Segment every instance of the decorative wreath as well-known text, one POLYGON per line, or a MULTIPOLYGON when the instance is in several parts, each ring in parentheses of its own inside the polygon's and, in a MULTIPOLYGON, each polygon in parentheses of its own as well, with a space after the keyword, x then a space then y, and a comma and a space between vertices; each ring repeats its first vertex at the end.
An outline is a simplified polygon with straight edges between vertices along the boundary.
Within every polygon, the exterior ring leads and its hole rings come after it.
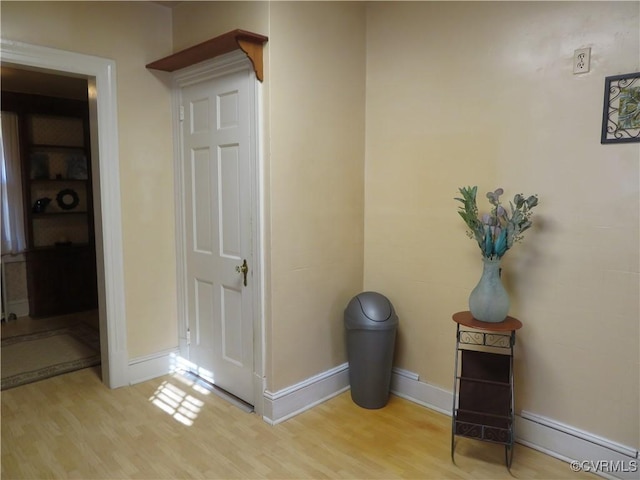
POLYGON ((77 207, 79 203, 79 197, 76 191, 72 189, 64 189, 57 193, 56 200, 58 205, 61 209, 65 210, 69 210, 73 209, 77 207))

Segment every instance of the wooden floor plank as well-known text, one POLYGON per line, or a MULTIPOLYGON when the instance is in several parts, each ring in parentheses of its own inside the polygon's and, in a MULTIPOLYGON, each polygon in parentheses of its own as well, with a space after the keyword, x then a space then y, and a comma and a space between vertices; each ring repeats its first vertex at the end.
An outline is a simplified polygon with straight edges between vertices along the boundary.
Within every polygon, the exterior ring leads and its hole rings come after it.
POLYGON ((2 476, 3 480, 32 478, 169 479, 257 478, 272 479, 459 479, 594 478, 590 475, 573 473, 567 464, 521 445, 516 445, 511 475, 504 465, 504 447, 463 439, 458 439, 455 464, 450 459, 450 418, 393 395, 385 409, 364 410, 352 402, 348 391, 279 425, 270 426, 255 414, 246 413, 217 396, 196 389, 179 377, 169 376, 110 391, 101 383, 97 369, 86 369, 2 392, 2 476))

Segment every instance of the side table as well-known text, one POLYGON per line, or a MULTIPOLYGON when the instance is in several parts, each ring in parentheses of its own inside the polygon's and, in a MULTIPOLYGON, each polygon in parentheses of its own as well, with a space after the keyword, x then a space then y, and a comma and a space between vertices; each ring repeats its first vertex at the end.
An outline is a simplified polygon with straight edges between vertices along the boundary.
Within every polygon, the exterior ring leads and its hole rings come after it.
POLYGON ((505 445, 505 465, 510 468, 513 456, 514 436, 514 384, 513 359, 516 331, 523 326, 518 319, 508 316, 503 322, 495 323, 482 322, 474 318, 468 310, 453 314, 452 319, 457 324, 453 398, 451 444, 451 456, 454 461, 455 435, 505 445))

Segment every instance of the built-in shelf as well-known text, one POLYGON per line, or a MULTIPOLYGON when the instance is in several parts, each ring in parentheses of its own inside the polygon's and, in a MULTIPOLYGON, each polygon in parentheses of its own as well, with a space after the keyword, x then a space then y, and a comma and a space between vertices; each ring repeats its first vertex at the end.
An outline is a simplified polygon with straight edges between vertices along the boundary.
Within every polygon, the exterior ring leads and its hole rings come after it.
POLYGON ((2 91, 2 108, 16 113, 19 125, 18 138, 20 154, 26 247, 25 256, 29 311, 30 317, 46 317, 96 309, 98 302, 92 173, 89 105, 87 101, 2 91))
POLYGON ((242 30, 237 29, 214 38, 148 64, 146 68, 171 72, 199 63, 236 50, 241 49, 251 61, 258 80, 263 81, 263 45, 269 40, 266 36, 242 30))

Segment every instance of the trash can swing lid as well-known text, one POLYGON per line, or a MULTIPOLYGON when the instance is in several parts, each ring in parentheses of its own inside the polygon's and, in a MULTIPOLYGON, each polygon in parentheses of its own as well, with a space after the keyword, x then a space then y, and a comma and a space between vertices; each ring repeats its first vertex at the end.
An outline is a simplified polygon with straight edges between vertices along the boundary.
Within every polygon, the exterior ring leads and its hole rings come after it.
POLYGON ((356 298, 360 304, 360 308, 367 318, 373 321, 380 322, 385 321, 390 318, 392 311, 391 305, 387 298, 374 292, 366 292, 357 296, 356 298))
POLYGON ((386 329, 397 323, 397 318, 392 305, 386 297, 376 292, 364 292, 352 298, 345 310, 345 321, 348 328, 356 328, 360 326, 377 329, 386 329))

